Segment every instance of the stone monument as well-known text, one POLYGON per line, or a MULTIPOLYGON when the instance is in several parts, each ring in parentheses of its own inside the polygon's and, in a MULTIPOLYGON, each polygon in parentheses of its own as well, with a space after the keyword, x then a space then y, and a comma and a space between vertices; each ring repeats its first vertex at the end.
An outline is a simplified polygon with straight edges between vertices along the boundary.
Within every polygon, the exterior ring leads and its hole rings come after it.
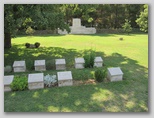
MULTIPOLYGON (((70 26, 70 31, 71 29, 70 34, 95 34, 96 33, 96 29, 93 27, 88 27, 88 28, 84 26, 81 25, 81 19, 77 18, 73 18, 72 26, 70 26)), ((61 34, 68 34, 66 30, 62 31, 63 30, 58 29, 58 33, 61 34)))

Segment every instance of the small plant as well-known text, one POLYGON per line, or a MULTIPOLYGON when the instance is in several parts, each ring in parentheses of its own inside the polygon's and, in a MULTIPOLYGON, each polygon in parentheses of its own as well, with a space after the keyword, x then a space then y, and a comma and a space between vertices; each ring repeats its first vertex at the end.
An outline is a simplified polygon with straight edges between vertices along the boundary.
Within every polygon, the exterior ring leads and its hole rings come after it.
POLYGON ((56 75, 51 75, 47 74, 49 75, 44 76, 44 82, 46 85, 46 86, 50 87, 50 86, 55 84, 57 82, 56 77, 56 75))
POLYGON ((37 49, 40 45, 40 44, 41 43, 37 42, 34 44, 37 49))
POLYGON ((26 34, 32 35, 35 31, 34 29, 33 29, 29 26, 26 30, 26 34))
POLYGON ((125 19, 125 24, 122 26, 124 31, 129 34, 132 30, 132 28, 129 20, 127 19, 125 19))
POLYGON ((25 45, 27 49, 28 48, 30 47, 30 43, 26 43, 25 45))
POLYGON ((13 91, 22 91, 28 88, 28 78, 25 76, 15 76, 13 80, 13 81, 10 86, 13 91))
POLYGON ((122 37, 118 39, 122 41, 124 39, 122 37))
POLYGON ((106 70, 101 70, 103 69, 99 68, 95 71, 95 75, 94 73, 96 81, 100 82, 104 82, 103 81, 106 76, 106 70))
POLYGON ((7 72, 8 73, 12 71, 12 67, 10 65, 6 65, 8 66, 4 67, 4 72, 7 72))
POLYGON ((85 55, 83 56, 85 61, 85 65, 84 63, 85 68, 93 68, 94 64, 95 55, 95 51, 91 49, 92 50, 87 51, 85 55))

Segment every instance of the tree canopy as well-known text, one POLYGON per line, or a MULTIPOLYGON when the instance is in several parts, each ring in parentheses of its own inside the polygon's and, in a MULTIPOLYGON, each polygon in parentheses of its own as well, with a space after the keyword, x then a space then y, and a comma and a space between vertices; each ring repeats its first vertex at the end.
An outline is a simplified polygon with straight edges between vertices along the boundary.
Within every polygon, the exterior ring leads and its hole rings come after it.
POLYGON ((148 5, 146 5, 148 4, 144 5, 144 11, 141 12, 139 17, 136 21, 139 26, 141 31, 148 32, 148 5))
POLYGON ((7 47, 11 47, 11 38, 15 36, 18 31, 23 29, 26 31, 27 28, 30 27, 36 30, 43 30, 47 29, 52 30, 59 28, 63 30, 65 29, 69 32, 70 30, 68 25, 72 25, 72 18, 81 18, 82 20, 82 25, 87 26, 93 26, 101 29, 102 28, 108 28, 106 29, 115 28, 113 29, 121 28, 125 22, 125 19, 128 19, 132 28, 138 28, 140 27, 142 31, 147 31, 148 27, 147 25, 148 23, 148 6, 143 4, 5 4, 4 7, 4 46, 7 47))

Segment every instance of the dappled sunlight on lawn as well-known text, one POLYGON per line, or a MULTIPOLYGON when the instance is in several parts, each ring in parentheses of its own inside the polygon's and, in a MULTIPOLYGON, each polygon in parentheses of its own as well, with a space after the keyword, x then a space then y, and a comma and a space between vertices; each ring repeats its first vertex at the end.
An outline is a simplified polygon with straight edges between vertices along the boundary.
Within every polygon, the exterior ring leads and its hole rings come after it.
POLYGON ((146 38, 146 35, 137 35, 133 34, 129 36, 121 35, 91 35, 77 36, 73 35, 59 36, 36 37, 31 39, 19 42, 22 37, 13 40, 13 45, 11 49, 4 49, 4 65, 13 65, 14 60, 25 60, 26 62, 27 72, 23 73, 4 73, 5 75, 10 74, 26 74, 35 72, 34 67, 34 61, 37 60, 45 59, 46 63, 47 69, 43 74, 57 74, 58 70, 55 70, 55 59, 62 58, 66 58, 66 70, 72 71, 73 81, 82 81, 78 85, 62 87, 56 87, 46 88, 38 90, 30 90, 14 92, 8 92, 4 93, 4 112, 10 111, 45 112, 148 112, 148 64, 147 43, 149 42, 142 39, 140 40, 141 37, 146 38), (95 82, 94 77, 94 73, 96 68, 75 69, 74 64, 74 57, 83 57, 85 49, 90 49, 91 41, 94 41, 92 45, 95 50, 96 56, 101 56, 103 60, 103 65, 102 69, 106 69, 110 67, 120 67, 124 74, 123 76, 123 80, 118 82, 112 82, 106 81, 101 83, 95 82), (38 40, 41 44, 40 48, 30 49, 24 47, 24 43, 30 41, 35 42, 38 40), (119 37, 124 36, 124 41, 119 41, 119 37), (137 41, 134 38, 134 37, 138 36, 137 41), (95 45, 97 45, 95 49, 95 45))

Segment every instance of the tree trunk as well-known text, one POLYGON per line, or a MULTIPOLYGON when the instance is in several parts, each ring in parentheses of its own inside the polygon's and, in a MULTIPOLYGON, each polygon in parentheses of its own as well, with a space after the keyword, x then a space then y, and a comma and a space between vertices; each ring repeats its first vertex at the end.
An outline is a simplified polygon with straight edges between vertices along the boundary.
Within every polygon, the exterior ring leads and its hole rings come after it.
POLYGON ((4 48, 11 48, 11 34, 9 33, 5 33, 4 36, 4 48))

